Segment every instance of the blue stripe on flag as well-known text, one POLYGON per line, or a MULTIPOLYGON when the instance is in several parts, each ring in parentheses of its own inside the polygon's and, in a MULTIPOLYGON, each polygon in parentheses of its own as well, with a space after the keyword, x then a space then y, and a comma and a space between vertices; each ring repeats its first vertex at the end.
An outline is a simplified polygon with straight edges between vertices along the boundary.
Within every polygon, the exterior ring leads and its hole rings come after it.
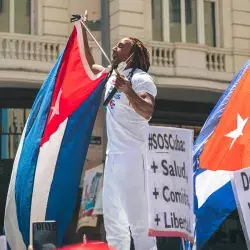
POLYGON ((196 221, 196 232, 197 238, 196 236, 197 249, 201 249, 204 245, 218 228, 223 221, 230 215, 230 213, 236 209, 236 205, 233 193, 231 182, 230 181, 211 195, 196 213, 197 220, 196 221))
POLYGON ((33 106, 28 120, 26 132, 22 150, 19 161, 16 178, 15 190, 16 208, 19 228, 21 233, 23 237, 24 242, 27 247, 29 243, 30 221, 30 213, 34 179, 40 145, 41 140, 46 123, 48 114, 50 107, 53 91, 58 70, 60 66, 63 55, 63 52, 59 57, 56 63, 50 72, 42 87, 37 96, 33 106))
MULTIPOLYGON (((203 205, 201 208, 198 208, 197 196, 195 194, 194 204, 194 208, 197 220, 196 229, 197 249, 201 249, 206 242, 213 234, 217 230, 220 225, 230 213, 236 209, 236 206, 232 189, 231 185, 232 184, 228 183, 212 194, 203 205), (220 197, 226 197, 227 201, 224 200, 220 197)), ((201 131, 194 144, 193 151, 194 155, 193 160, 193 168, 195 172, 195 177, 207 170, 200 168, 199 158, 207 141, 212 134, 216 128, 224 111, 225 111, 226 106, 239 82, 250 65, 250 59, 233 79, 229 87, 223 94, 215 106, 204 125, 201 131)), ((195 185, 195 190, 200 188, 195 185)))
POLYGON ((58 243, 61 245, 65 231, 73 213, 77 201, 77 197, 82 171, 86 156, 96 116, 100 103, 102 93, 105 81, 104 79, 95 90, 68 119, 66 129, 62 140, 61 147, 59 152, 56 166, 48 200, 46 215, 46 220, 56 220, 58 223, 58 243))

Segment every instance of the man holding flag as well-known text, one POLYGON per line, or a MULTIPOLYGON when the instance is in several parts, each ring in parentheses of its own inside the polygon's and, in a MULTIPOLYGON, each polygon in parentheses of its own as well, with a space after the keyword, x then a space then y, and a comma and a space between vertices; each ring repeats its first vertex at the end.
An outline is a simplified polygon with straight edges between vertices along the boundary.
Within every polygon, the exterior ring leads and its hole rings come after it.
POLYGON ((77 21, 65 47, 41 88, 37 96, 24 129, 15 159, 6 203, 4 225, 7 242, 11 250, 26 250, 32 242, 32 223, 55 220, 57 224, 57 238, 58 246, 62 245, 64 235, 75 208, 82 172, 93 128, 105 83, 106 73, 94 75, 86 59, 81 23, 77 21))
MULTIPOLYGON (((129 37, 120 40, 113 50, 112 72, 106 86, 105 99, 109 96, 115 86, 118 90, 110 101, 107 106, 107 117, 106 115, 108 140, 104 177, 103 196, 103 207, 105 228, 109 245, 114 247, 118 250, 130 250, 130 229, 132 234, 136 250, 145 250, 156 249, 156 239, 148 236, 147 201, 145 195, 146 191, 145 186, 146 153, 146 148, 148 121, 151 117, 154 110, 155 97, 157 93, 157 89, 151 77, 146 73, 150 66, 148 51, 143 43, 137 39, 129 37)), ((83 28, 85 50, 87 51, 88 61, 92 67, 94 62, 87 44, 87 38, 85 28, 83 28)))

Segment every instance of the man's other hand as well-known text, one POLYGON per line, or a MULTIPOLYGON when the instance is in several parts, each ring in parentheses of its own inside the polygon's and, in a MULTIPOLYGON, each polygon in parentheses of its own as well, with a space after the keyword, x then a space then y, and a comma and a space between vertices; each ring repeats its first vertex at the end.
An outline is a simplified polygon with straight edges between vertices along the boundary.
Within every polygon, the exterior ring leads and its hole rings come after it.
POLYGON ((131 89, 131 84, 129 80, 124 76, 119 74, 117 74, 116 79, 114 85, 119 91, 124 93, 127 94, 131 89))

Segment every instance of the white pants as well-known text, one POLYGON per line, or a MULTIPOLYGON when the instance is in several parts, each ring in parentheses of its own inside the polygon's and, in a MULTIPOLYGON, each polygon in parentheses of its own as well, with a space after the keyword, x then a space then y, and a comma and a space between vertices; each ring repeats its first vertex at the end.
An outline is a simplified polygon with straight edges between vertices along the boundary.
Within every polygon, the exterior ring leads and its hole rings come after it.
POLYGON ((134 240, 135 250, 152 250, 156 249, 156 239, 148 236, 148 219, 147 202, 145 194, 145 158, 143 154, 135 154, 114 154, 107 155, 104 174, 103 197, 103 206, 104 222, 108 244, 118 250, 130 250, 130 229, 134 240))

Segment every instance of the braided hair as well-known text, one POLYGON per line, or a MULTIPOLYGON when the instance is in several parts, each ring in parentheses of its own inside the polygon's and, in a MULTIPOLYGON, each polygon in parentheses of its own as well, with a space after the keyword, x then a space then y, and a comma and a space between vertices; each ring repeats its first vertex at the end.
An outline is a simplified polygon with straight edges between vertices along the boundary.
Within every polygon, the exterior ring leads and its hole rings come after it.
POLYGON ((132 59, 133 64, 133 68, 129 75, 130 82, 131 80, 133 75, 136 69, 138 68, 146 72, 148 72, 150 65, 150 60, 149 53, 147 49, 143 43, 138 39, 137 38, 129 37, 132 43, 132 53, 134 53, 133 60, 132 59))

